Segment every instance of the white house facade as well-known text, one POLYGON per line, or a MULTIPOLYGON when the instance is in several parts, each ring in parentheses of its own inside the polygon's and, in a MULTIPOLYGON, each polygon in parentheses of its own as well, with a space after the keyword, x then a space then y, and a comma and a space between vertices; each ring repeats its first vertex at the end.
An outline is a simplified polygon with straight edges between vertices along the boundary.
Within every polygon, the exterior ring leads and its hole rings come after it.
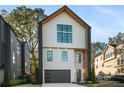
POLYGON ((61 83, 76 82, 80 82, 85 80, 89 80, 90 74, 90 26, 88 25, 82 20, 73 12, 66 6, 63 7, 51 15, 47 17, 40 22, 39 23, 39 63, 41 74, 40 72, 41 83, 61 83))

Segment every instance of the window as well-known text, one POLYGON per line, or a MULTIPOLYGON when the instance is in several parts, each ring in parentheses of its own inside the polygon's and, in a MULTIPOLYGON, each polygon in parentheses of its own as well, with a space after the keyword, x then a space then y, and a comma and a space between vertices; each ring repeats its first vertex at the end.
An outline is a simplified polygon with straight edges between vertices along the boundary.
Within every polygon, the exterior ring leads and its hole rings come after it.
POLYGON ((12 61, 14 65, 15 63, 15 53, 13 51, 12 56, 12 61))
POLYGON ((121 73, 124 73, 124 68, 121 68, 121 73))
POLYGON ((53 51, 47 51, 47 61, 52 61, 53 59, 53 51))
POLYGON ((81 63, 81 53, 76 53, 75 57, 75 61, 79 63, 81 63))
POLYGON ((124 58, 122 56, 118 58, 117 61, 117 65, 121 65, 124 64, 124 58))
POLYGON ((102 67, 104 67, 104 64, 102 64, 102 67))
POLYGON ((68 56, 67 51, 62 51, 62 61, 68 61, 68 56))
POLYGON ((109 57, 112 57, 112 51, 110 54, 111 56, 109 57))
POLYGON ((57 42, 62 43, 72 43, 72 25, 67 25, 57 24, 57 42))
POLYGON ((112 52, 107 54, 106 53, 106 58, 108 58, 112 57, 112 52))
POLYGON ((18 43, 17 48, 17 53, 19 56, 20 52, 20 45, 18 43))
POLYGON ((117 72, 120 73, 120 69, 118 67, 117 72))
POLYGON ((123 58, 122 57, 120 58, 121 64, 123 64, 123 58))
POLYGON ((117 65, 120 65, 120 59, 118 57, 117 61, 117 65))
POLYGON ((98 65, 96 65, 96 69, 98 69, 98 65))

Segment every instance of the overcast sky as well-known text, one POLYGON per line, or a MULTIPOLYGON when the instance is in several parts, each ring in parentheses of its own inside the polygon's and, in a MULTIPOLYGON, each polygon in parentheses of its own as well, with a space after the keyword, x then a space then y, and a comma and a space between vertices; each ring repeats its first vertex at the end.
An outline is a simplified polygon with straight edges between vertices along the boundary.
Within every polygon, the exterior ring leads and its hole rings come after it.
MULTIPOLYGON (((124 6, 119 6, 121 5, 117 6, 118 5, 114 6, 92 6, 82 5, 80 6, 76 5, 72 6, 73 5, 69 6, 68 7, 72 10, 87 23, 93 28, 91 30, 92 42, 97 41, 106 42, 107 44, 108 40, 108 37, 112 37, 116 35, 119 32, 124 32, 124 6)), ((48 6, 44 5, 46 6, 41 5, 43 6, 39 6, 35 5, 37 6, 28 6, 26 7, 35 8, 41 8, 45 9, 45 14, 49 15, 54 12, 61 7, 63 6, 48 6)), ((10 12, 13 9, 17 7, 18 6, 0 6, 0 10, 3 9, 5 9, 10 12)))

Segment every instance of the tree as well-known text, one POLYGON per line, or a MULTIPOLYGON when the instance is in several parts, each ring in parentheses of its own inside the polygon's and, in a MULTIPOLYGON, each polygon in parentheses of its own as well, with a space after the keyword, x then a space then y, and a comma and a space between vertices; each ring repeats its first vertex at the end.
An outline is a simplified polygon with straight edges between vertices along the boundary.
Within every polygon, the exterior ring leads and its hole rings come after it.
POLYGON ((116 36, 113 37, 109 37, 109 42, 107 43, 111 44, 115 44, 124 43, 124 33, 119 32, 116 36))
POLYGON ((36 72, 35 77, 35 83, 38 83, 36 84, 40 83, 39 80, 40 80, 39 77, 39 69, 36 65, 35 74, 36 72))
POLYGON ((95 61, 94 58, 95 60, 95 55, 103 51, 104 49, 107 45, 107 44, 103 42, 104 43, 98 42, 93 42, 91 45, 91 63, 92 61, 91 66, 91 80, 95 83, 96 82, 95 77, 95 68, 94 61, 95 61))
MULTIPOLYGON (((3 15, 6 22, 9 23, 16 33, 18 37, 19 40, 23 41, 27 41, 29 45, 31 55, 32 65, 32 66, 36 66, 38 59, 37 61, 38 57, 38 43, 37 39, 38 35, 37 36, 38 32, 38 22, 47 16, 44 14, 44 10, 40 8, 36 8, 34 9, 28 8, 25 6, 19 6, 21 7, 17 7, 10 12, 10 13, 5 10, 3 10, 1 11, 1 15, 3 15)), ((35 72, 34 70, 33 72, 35 72)))

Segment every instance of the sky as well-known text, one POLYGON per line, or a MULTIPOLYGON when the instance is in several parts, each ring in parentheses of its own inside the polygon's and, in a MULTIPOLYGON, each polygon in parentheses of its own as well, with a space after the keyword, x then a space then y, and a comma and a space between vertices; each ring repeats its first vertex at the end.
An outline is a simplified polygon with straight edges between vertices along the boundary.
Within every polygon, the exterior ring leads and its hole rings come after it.
MULTIPOLYGON (((108 38, 117 35, 118 32, 124 32, 124 6, 116 5, 106 5, 98 6, 88 5, 90 6, 86 5, 69 5, 71 6, 67 6, 73 11, 82 19, 88 24, 91 26, 91 38, 92 42, 94 42, 98 41, 107 43, 108 42, 108 38)), ((63 6, 49 5, 48 6, 46 5, 37 6, 39 5, 34 6, 36 5, 30 6, 29 5, 26 7, 33 8, 31 9, 36 8, 40 8, 45 9, 45 13, 46 15, 50 15, 51 14, 63 6)), ((0 10, 4 9, 8 11, 8 12, 12 12, 10 11, 14 9, 18 6, 0 6, 0 10)))

